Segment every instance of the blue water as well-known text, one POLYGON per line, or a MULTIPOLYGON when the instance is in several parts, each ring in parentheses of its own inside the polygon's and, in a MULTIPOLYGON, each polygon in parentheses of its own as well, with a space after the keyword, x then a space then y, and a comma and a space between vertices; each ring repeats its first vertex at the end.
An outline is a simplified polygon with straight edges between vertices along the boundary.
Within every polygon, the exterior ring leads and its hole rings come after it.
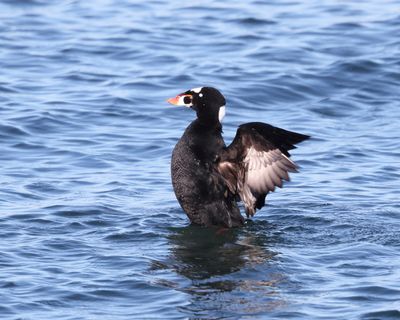
POLYGON ((400 86, 400 17, 398 1, 293 1, 289 0, 211 1, 119 1, 113 0, 79 1, 9 0, 0 3, 0 319, 147 319, 400 319, 400 86), (169 165, 172 148, 194 115, 190 110, 167 105, 166 99, 188 89, 204 85, 215 86, 223 92, 228 102, 223 135, 230 142, 239 123, 260 121, 314 136, 292 153, 302 170, 285 188, 267 196, 268 204, 244 228, 216 234, 214 230, 190 226, 171 189, 169 165))

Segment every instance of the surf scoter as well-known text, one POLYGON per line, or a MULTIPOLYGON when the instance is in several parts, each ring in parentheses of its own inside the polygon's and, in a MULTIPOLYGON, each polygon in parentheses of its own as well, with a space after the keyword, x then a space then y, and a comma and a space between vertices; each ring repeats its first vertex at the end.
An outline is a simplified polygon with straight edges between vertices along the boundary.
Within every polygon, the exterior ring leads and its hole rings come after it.
POLYGON ((187 128, 173 150, 171 166, 172 182, 175 194, 181 206, 193 224, 208 226, 234 227, 243 226, 244 220, 236 202, 241 200, 244 204, 247 217, 253 216, 257 209, 261 209, 265 204, 265 198, 268 193, 283 185, 283 180, 289 181, 289 172, 297 172, 297 166, 290 158, 289 150, 296 148, 294 145, 308 139, 309 136, 285 130, 260 122, 253 122, 240 125, 231 144, 227 148, 222 137, 222 128, 221 121, 225 114, 225 98, 217 89, 210 87, 202 87, 189 90, 167 101, 172 104, 191 108, 197 112, 197 118, 187 128))

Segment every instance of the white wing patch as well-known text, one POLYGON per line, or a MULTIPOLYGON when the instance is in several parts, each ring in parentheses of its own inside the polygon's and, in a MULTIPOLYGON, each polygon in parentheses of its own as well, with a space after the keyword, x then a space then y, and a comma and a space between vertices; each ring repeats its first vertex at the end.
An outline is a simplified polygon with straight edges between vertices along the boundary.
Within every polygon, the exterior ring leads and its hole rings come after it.
POLYGON ((276 186, 282 187, 283 183, 283 180, 289 181, 289 177, 288 172, 296 172, 297 165, 280 151, 279 149, 275 149, 267 151, 258 151, 254 148, 250 147, 244 160, 244 162, 247 167, 247 173, 245 182, 253 192, 260 194, 267 193, 270 191, 274 191, 276 186))

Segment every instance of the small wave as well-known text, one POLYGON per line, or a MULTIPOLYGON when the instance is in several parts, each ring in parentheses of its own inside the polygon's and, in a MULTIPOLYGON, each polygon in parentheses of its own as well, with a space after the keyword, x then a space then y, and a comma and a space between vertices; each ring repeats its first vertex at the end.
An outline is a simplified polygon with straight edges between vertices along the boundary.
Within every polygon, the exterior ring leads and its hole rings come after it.
POLYGON ((390 310, 386 310, 371 312, 365 313, 361 315, 361 319, 366 320, 374 320, 378 319, 387 320, 392 320, 399 319, 400 317, 400 311, 396 309, 392 309, 390 310))
POLYGON ((29 133, 28 133, 22 129, 17 127, 17 126, 12 125, 8 125, 0 124, 0 136, 2 136, 9 139, 15 137, 25 136, 29 136, 29 133))
POLYGON ((273 20, 262 19, 251 17, 247 17, 249 18, 243 18, 230 20, 227 22, 232 22, 241 24, 245 26, 259 26, 272 25, 277 24, 277 22, 273 20))

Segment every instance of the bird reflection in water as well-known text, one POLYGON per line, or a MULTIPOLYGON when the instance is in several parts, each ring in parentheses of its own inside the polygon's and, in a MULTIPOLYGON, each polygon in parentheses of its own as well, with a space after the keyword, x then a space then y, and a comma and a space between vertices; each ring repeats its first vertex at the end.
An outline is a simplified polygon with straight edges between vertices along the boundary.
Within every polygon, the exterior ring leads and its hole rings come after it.
POLYGON ((257 221, 257 225, 250 222, 245 228, 227 230, 223 233, 217 232, 217 229, 192 226, 181 228, 174 228, 168 238, 171 246, 171 254, 167 262, 153 264, 154 269, 171 269, 187 280, 169 286, 186 293, 190 295, 190 303, 181 310, 187 314, 201 316, 203 311, 209 314, 214 311, 221 317, 221 313, 233 315, 242 312, 262 313, 278 308, 286 304, 279 293, 279 285, 286 279, 276 263, 276 253, 268 249, 278 237, 267 236, 271 225, 265 222, 257 221))

